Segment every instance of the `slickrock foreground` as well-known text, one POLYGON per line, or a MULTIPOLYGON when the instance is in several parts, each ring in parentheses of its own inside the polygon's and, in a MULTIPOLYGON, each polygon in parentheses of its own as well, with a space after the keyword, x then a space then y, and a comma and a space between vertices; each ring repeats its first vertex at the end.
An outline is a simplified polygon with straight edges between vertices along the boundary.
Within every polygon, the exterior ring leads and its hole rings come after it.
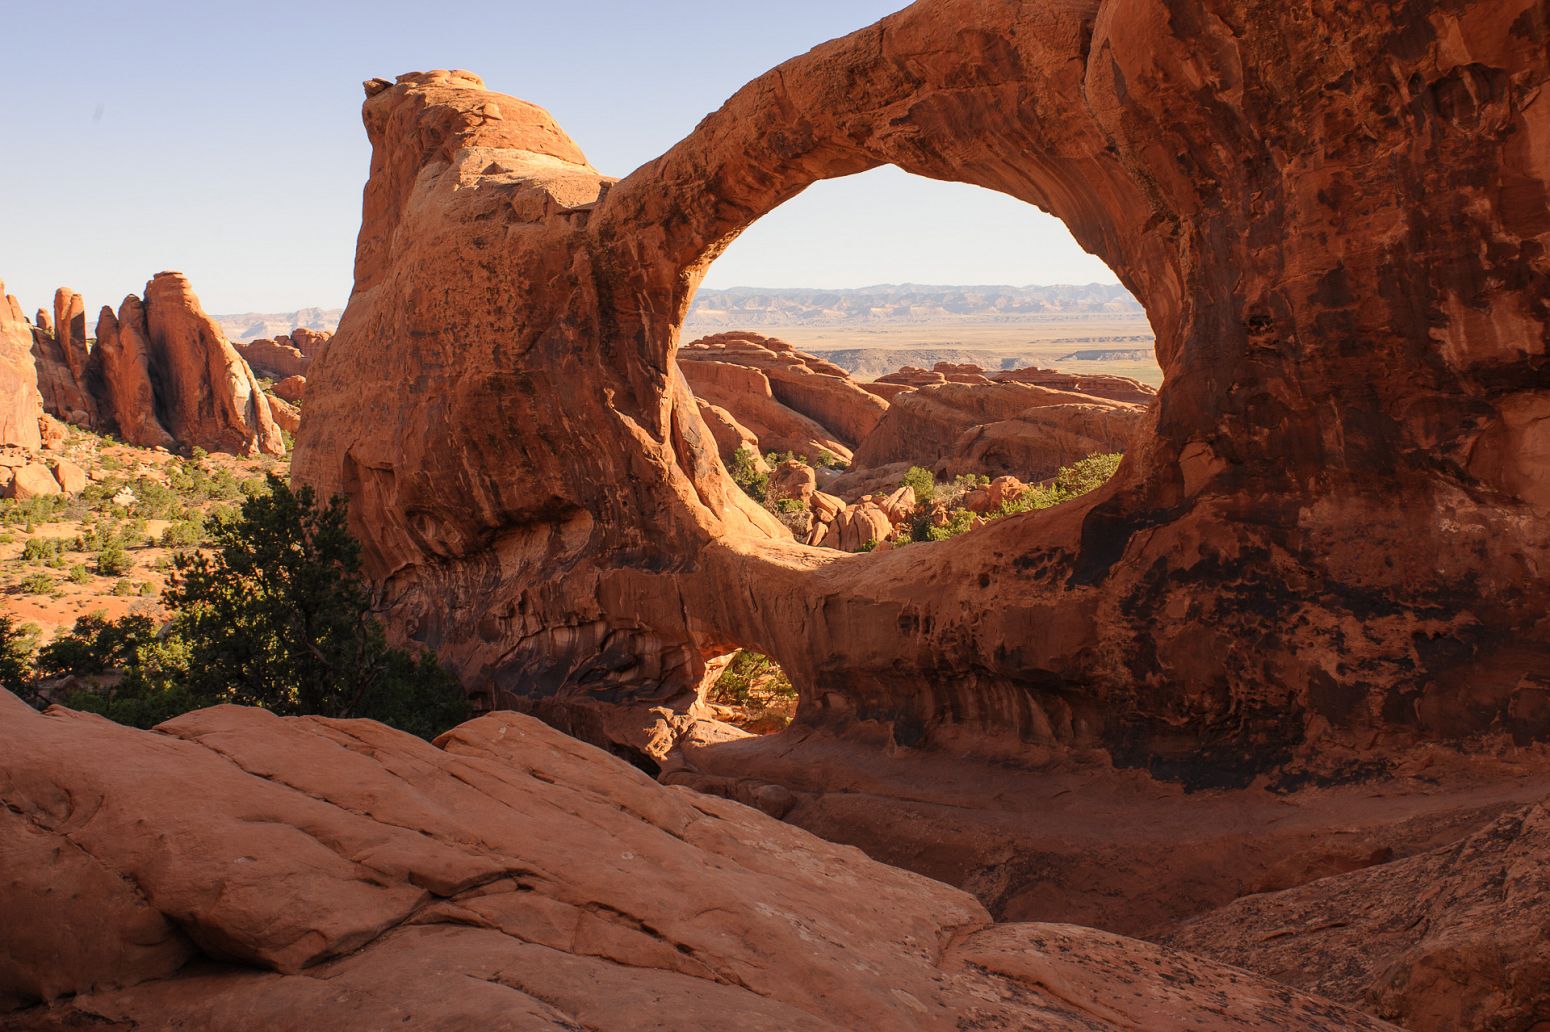
POLYGON ((1417 1030, 1531 1030, 1550 1022, 1550 810, 1544 803, 1506 815, 1458 843, 1383 866, 1330 877, 1282 892, 1249 896, 1189 924, 1166 940, 1173 944, 1363 1008, 1417 1030))
POLYGON ((1086 748, 1191 785, 1240 785, 1297 757, 1337 778, 1358 757, 1495 734, 1520 744, 1549 739, 1550 464, 1545 463, 1550 164, 1550 29, 1543 0, 1400 0, 1379 19, 1364 7, 1322 12, 1229 0, 1010 4, 992 0, 923 0, 879 24, 817 48, 750 83, 668 152, 621 181, 602 176, 546 113, 457 71, 371 81, 363 114, 373 149, 352 298, 339 332, 311 370, 295 474, 324 493, 345 492, 398 635, 431 644, 489 698, 627 719, 623 707, 686 713, 721 655, 748 646, 777 659, 802 694, 797 721, 907 747, 939 744, 1035 762, 1086 748), (708 265, 739 231, 813 182, 887 164, 933 178, 974 183, 1044 206, 1111 267, 1148 310, 1166 380, 1114 481, 1072 504, 1003 519, 948 542, 852 558, 796 545, 731 484, 674 356, 680 321, 708 265))
POLYGON ((195 712, 144 733, 58 708, 41 715, 0 691, 0 1018, 7 1030, 182 1027, 206 1029, 554 1029, 983 1030, 1020 1029, 1376 1029, 1389 1027, 1344 1008, 1176 951, 1070 925, 996 925, 970 896, 822 841, 735 803, 657 784, 627 765, 522 715, 492 714, 447 733, 437 747, 371 722, 284 718, 233 706, 195 712))

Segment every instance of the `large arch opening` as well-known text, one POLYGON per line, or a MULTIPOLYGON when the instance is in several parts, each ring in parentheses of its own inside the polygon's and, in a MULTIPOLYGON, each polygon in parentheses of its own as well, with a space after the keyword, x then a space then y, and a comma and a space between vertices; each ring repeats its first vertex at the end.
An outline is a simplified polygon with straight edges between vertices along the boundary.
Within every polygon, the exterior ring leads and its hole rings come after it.
MULTIPOLYGON (((1114 475, 1131 440, 1143 430, 1162 375, 1148 314, 1104 261, 1084 249, 1060 220, 1021 199, 971 184, 929 179, 887 165, 815 182, 750 224, 695 271, 704 277, 688 304, 675 356, 729 476, 795 543, 856 555, 948 541, 1000 519, 1060 506, 1100 488, 1114 475)), ((719 717, 755 734, 779 733, 798 715, 793 676, 758 642, 709 656, 701 698, 719 717)))

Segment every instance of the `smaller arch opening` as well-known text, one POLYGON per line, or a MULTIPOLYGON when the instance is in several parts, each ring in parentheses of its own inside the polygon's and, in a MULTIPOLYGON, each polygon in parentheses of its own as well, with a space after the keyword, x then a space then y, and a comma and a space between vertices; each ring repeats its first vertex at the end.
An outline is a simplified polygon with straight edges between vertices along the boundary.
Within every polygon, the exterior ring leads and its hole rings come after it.
POLYGON ((721 658, 725 665, 706 690, 704 702, 710 707, 715 718, 754 735, 777 734, 790 726, 797 714, 798 690, 782 668, 773 658, 750 649, 743 649, 721 658))

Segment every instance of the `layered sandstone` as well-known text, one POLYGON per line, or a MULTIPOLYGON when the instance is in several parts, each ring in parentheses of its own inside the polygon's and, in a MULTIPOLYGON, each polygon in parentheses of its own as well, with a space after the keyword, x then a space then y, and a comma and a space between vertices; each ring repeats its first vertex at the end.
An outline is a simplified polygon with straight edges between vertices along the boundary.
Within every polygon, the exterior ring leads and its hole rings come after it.
POLYGON ((34 341, 33 329, 28 323, 17 299, 5 293, 4 284, 0 281, 0 445, 13 445, 33 449, 41 447, 40 421, 44 418, 43 401, 38 387, 37 372, 32 353, 34 341))
POLYGON ((307 1027, 362 1031, 401 1027, 616 1030, 687 1027, 786 1030, 1088 1029, 1103 1026, 1157 1029, 1389 1028, 1343 1007, 1180 952, 1070 925, 995 924, 971 896, 823 841, 738 804, 658 784, 623 763, 518 714, 493 714, 449 731, 434 746, 372 722, 278 717, 261 710, 223 707, 183 715, 148 733, 58 708, 41 715, 0 690, 0 913, 0 1022, 10 1029, 198 1027, 209 1031, 307 1027))
POLYGON ((854 448, 872 432, 887 409, 886 403, 861 388, 838 366, 797 350, 785 341, 746 332, 731 332, 705 337, 681 347, 676 358, 697 397, 727 410, 758 434, 760 427, 768 426, 767 435, 759 434, 764 451, 795 451, 815 457, 819 448, 848 459, 854 448), (726 365, 758 370, 759 378, 726 375, 726 365), (796 414, 797 420, 777 414, 783 409, 796 414))
POLYGON ((1543 462, 1550 398, 1542 388, 1550 281, 1546 274, 1550 50, 1539 1, 1392 4, 1384 15, 1212 0, 1184 9, 1155 0, 1048 5, 924 0, 875 26, 817 48, 746 86, 665 155, 617 183, 598 174, 546 113, 457 72, 371 82, 364 115, 374 148, 353 295, 340 332, 312 371, 296 472, 301 481, 348 494, 371 572, 386 585, 395 633, 436 646, 479 688, 508 701, 689 706, 715 659, 744 645, 776 658, 802 692, 798 724, 878 735, 897 746, 965 742, 1030 759, 1089 749, 1194 785, 1241 784, 1287 761, 1493 734, 1522 744, 1549 738, 1550 465, 1543 462), (745 226, 815 182, 888 163, 931 178, 969 182, 1035 203, 1057 216, 1146 305, 1166 379, 1109 487, 1062 506, 996 521, 952 541, 854 558, 793 545, 729 483, 674 355, 680 320, 707 266, 745 226))

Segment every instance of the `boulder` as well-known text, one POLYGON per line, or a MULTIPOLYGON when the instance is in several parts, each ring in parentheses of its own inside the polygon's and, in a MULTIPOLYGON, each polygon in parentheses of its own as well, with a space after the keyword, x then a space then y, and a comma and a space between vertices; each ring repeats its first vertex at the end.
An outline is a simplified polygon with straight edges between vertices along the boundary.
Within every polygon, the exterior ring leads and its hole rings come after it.
POLYGON ((61 494, 62 490, 61 484, 47 465, 35 461, 15 469, 13 477, 9 484, 8 497, 18 500, 61 494))
POLYGON ((776 501, 788 499, 797 501, 806 506, 817 491, 817 483, 815 471, 811 466, 796 460, 786 460, 777 464, 769 476, 767 496, 770 501, 776 501))
POLYGON ((285 378, 276 383, 273 389, 273 394, 283 400, 298 405, 304 397, 306 385, 306 377, 299 375, 292 375, 285 378))
POLYGON ((43 401, 39 391, 36 366, 33 360, 33 329, 28 323, 16 298, 5 293, 4 284, 0 281, 0 445, 13 445, 34 449, 41 447, 40 421, 44 416, 43 401))
POLYGON ((294 434, 300 429, 301 414, 299 409, 287 402, 277 397, 272 396, 267 399, 275 424, 282 430, 288 433, 294 434))
POLYGON ((58 459, 50 463, 51 470, 62 492, 68 494, 78 494, 83 491, 89 482, 86 472, 79 465, 66 459, 58 459))
POLYGON ((625 1030, 732 1027, 754 1030, 930 1032, 980 1028, 1337 1028, 1364 1032, 1388 1027, 1343 1007, 1174 950, 1071 925, 996 924, 970 895, 822 841, 741 804, 660 785, 626 763, 516 713, 491 714, 447 732, 433 745, 373 722, 281 717, 232 705, 182 715, 147 733, 58 707, 41 714, 0 690, 0 913, 0 1024, 19 1029, 195 1027, 213 1032, 268 1028, 388 1029, 397 1027, 625 1030))

